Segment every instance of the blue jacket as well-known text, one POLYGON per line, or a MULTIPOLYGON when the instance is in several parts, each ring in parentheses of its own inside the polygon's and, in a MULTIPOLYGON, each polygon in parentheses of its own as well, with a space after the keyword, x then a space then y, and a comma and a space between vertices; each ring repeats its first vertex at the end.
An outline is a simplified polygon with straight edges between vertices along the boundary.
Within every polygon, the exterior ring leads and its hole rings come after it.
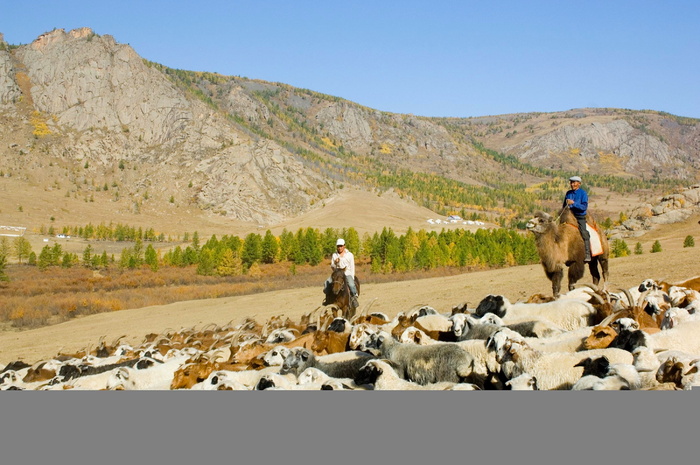
POLYGON ((570 209, 575 216, 585 216, 587 212, 588 200, 588 196, 585 190, 581 188, 575 190, 568 190, 566 194, 563 206, 566 206, 566 200, 569 199, 575 200, 573 204, 569 206, 570 209))

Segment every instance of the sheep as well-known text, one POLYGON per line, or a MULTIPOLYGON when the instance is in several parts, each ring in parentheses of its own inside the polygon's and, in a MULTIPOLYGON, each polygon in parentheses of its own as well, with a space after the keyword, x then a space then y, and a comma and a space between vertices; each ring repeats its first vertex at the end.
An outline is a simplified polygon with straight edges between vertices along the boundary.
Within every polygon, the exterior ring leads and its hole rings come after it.
POLYGON ((375 333, 379 331, 379 327, 365 323, 361 323, 354 326, 351 331, 348 341, 348 350, 357 350, 364 343, 369 340, 370 335, 375 333))
POLYGON ((487 345, 487 340, 479 339, 461 341, 455 343, 467 352, 473 357, 474 363, 472 368, 473 372, 472 380, 485 389, 495 389, 500 390, 504 389, 504 380, 499 376, 501 369, 500 364, 496 361, 495 352, 490 350, 487 345))
POLYGON ((527 337, 523 339, 533 348, 545 352, 576 352, 585 348, 582 343, 590 331, 590 327, 584 327, 575 330, 562 332, 562 333, 543 338, 527 337))
POLYGON ((284 360, 289 354, 291 351, 287 346, 278 345, 264 354, 263 361, 266 366, 280 366, 283 364, 284 360))
POLYGON ((437 310, 430 306, 426 305, 421 305, 415 307, 408 312, 404 315, 410 319, 410 320, 414 321, 416 318, 428 315, 437 315, 440 313, 437 310))
POLYGON ((457 383, 466 381, 471 382, 473 375, 474 359, 469 353, 454 343, 442 343, 425 346, 421 346, 410 344, 403 344, 393 339, 389 333, 382 332, 371 335, 369 341, 361 346, 361 349, 371 352, 375 357, 388 359, 397 366, 396 372, 404 379, 424 385, 444 381, 457 383))
POLYGON ((572 386, 572 390, 634 390, 642 388, 642 380, 634 365, 621 363, 611 364, 606 356, 599 356, 597 357, 587 357, 575 365, 583 367, 583 372, 581 378, 572 386))
POLYGON ((700 321, 700 313, 695 313, 691 314, 687 308, 672 307, 664 312, 662 321, 660 326, 662 330, 666 329, 670 329, 684 322, 691 321, 700 321))
POLYGON ((326 331, 330 331, 340 333, 348 333, 352 330, 352 325, 347 319, 340 317, 336 317, 330 324, 326 330, 326 331))
POLYGON ((291 389, 299 382, 296 376, 291 373, 285 375, 278 373, 264 373, 256 384, 253 390, 263 390, 271 388, 287 389, 291 389))
POLYGON ((279 367, 274 366, 265 368, 258 370, 245 370, 241 371, 221 370, 216 370, 210 373, 205 379, 190 387, 190 389, 201 390, 205 390, 210 389, 213 385, 219 386, 223 383, 230 385, 232 390, 241 390, 241 385, 246 390, 253 390, 264 376, 270 374, 278 374, 279 367))
POLYGON ((700 359, 696 356, 689 356, 688 354, 673 352, 665 352, 660 358, 667 356, 660 365, 656 372, 655 378, 660 383, 670 382, 680 389, 685 390, 690 390, 694 386, 700 386, 700 378, 697 373, 700 367, 700 359))
POLYGON ((565 352, 543 352, 533 349, 525 341, 508 340, 497 350, 496 357, 507 377, 511 379, 526 372, 536 377, 541 390, 563 389, 570 389, 581 377, 582 370, 577 364, 586 357, 604 355, 614 363, 632 363, 632 356, 629 352, 618 349, 603 349, 571 353, 565 352))
POLYGON ((274 344, 285 343, 290 342, 296 339, 297 335, 293 334, 299 332, 295 329, 274 329, 270 334, 265 341, 266 344, 274 344))
POLYGON ((396 367, 388 360, 373 359, 368 361, 359 370, 353 381, 358 385, 363 385, 368 384, 374 386, 374 390, 446 390, 458 383, 452 382, 442 382, 421 384, 403 379, 397 372, 396 367))
POLYGON ((700 355, 700 337, 697 336, 700 334, 700 321, 695 321, 688 321, 672 328, 649 335, 647 339, 648 341, 647 346, 653 349, 658 348, 670 350, 678 350, 700 355))
POLYGON ((398 340, 403 343, 410 343, 420 345, 428 345, 440 343, 436 340, 427 335, 424 331, 416 327, 410 327, 405 330, 401 334, 398 340))
POLYGON ((116 369, 112 374, 107 381, 107 389, 140 390, 165 390, 169 389, 173 380, 175 372, 185 360, 182 358, 174 358, 164 362, 159 362, 152 359, 152 363, 149 367, 139 368, 139 363, 133 366, 124 366, 116 369))
POLYGON ((570 299, 563 299, 538 304, 530 303, 518 303, 512 304, 505 296, 489 294, 481 301, 474 312, 479 318, 488 313, 494 313, 501 318, 505 324, 526 320, 541 319, 547 320, 562 330, 572 330, 582 327, 592 325, 597 313, 596 309, 587 301, 570 299))
POLYGON ((368 359, 373 357, 369 354, 364 352, 343 353, 344 357, 333 360, 318 358, 310 349, 300 348, 291 353, 285 360, 280 371, 281 374, 292 373, 298 376, 302 372, 309 367, 316 367, 330 376, 337 378, 353 378, 355 373, 368 359))
POLYGON ((330 376, 316 367, 308 367, 298 375, 298 384, 302 385, 305 384, 323 384, 331 382, 331 381, 339 383, 346 389, 357 389, 358 385, 350 378, 335 378, 330 376))
POLYGON ((524 373, 514 378, 506 381, 505 386, 510 390, 539 390, 537 383, 537 378, 527 373, 524 373))

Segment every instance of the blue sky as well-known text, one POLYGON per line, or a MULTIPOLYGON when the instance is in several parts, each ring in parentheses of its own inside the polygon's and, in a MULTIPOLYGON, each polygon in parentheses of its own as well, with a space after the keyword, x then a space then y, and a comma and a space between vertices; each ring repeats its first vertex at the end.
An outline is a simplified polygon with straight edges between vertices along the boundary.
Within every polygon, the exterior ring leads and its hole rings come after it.
POLYGON ((700 119, 700 1, 595 0, 577 1, 502 0, 420 1, 216 1, 144 0, 138 1, 0 0, 0 32, 10 44, 26 44, 53 28, 91 27, 98 35, 112 35, 117 42, 130 44, 141 57, 175 68, 214 72, 288 84, 340 97, 383 111, 429 116, 479 116, 523 112, 550 112, 586 107, 607 107, 657 110, 700 119))

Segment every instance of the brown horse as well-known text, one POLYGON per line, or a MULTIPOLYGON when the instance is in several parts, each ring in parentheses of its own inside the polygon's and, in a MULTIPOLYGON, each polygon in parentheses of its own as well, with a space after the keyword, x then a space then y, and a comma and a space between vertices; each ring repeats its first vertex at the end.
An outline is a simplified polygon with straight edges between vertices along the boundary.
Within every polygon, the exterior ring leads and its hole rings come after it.
MULTIPOLYGON (((351 294, 346 282, 346 277, 344 269, 336 268, 331 275, 331 286, 328 293, 328 305, 334 304, 346 319, 350 320, 354 317, 357 307, 351 305, 351 294)), ((358 297, 360 294, 360 282, 356 275, 354 279, 358 297)))

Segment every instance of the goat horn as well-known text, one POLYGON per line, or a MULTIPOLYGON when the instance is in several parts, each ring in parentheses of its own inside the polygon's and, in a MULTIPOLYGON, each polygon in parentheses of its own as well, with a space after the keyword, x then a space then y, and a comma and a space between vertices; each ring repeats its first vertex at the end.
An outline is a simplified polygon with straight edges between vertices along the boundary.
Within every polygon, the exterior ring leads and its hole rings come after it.
POLYGON ((601 296, 596 292, 585 292, 589 295, 594 299, 597 301, 602 305, 603 305, 606 303, 602 296, 601 296))
POLYGON ((601 326, 609 326, 609 325, 616 316, 623 310, 618 310, 620 311, 614 312, 612 313, 601 321, 598 325, 601 326))
POLYGON ((638 307, 642 307, 643 303, 647 296, 648 295, 650 294, 651 290, 647 290, 643 292, 642 292, 635 306, 638 307))
POLYGON ((636 304, 629 291, 629 290, 622 288, 618 288, 618 290, 624 294, 627 297, 629 309, 635 306, 636 304))

